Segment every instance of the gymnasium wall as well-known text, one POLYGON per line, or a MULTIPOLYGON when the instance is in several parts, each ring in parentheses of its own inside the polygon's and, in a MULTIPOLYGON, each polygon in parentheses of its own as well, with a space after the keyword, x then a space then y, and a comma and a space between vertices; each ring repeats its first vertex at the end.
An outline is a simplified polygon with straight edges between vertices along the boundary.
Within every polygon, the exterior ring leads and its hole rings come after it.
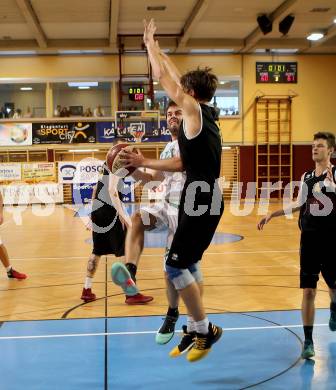
MULTIPOLYGON (((285 56, 227 55, 176 55, 171 57, 183 73, 198 66, 211 66, 218 76, 241 76, 243 81, 242 86, 242 95, 243 113, 242 118, 236 119, 230 118, 221 120, 221 127, 225 142, 244 144, 254 144, 253 106, 255 97, 262 94, 280 95, 299 94, 293 101, 293 122, 292 127, 294 143, 303 143, 310 142, 313 134, 319 130, 325 130, 336 131, 334 116, 334 105, 336 81, 334 74, 336 67, 336 55, 313 55, 285 56), (298 61, 298 83, 290 85, 256 84, 255 79, 255 61, 298 61)), ((0 58, 0 78, 21 78, 54 79, 71 78, 76 79, 105 77, 119 79, 119 59, 117 55, 94 55, 83 56, 49 56, 0 58)), ((122 56, 122 73, 132 73, 141 74, 147 72, 147 58, 142 55, 122 56)))

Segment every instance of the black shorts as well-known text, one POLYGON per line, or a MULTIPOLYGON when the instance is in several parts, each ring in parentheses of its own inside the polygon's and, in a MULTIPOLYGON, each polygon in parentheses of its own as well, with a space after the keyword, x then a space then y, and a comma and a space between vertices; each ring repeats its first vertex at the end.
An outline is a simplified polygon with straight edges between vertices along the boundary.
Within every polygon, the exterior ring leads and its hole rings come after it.
POLYGON ((113 254, 117 257, 124 256, 125 252, 125 244, 126 232, 117 216, 116 211, 111 205, 105 205, 91 213, 91 218, 92 222, 96 227, 93 226, 92 234, 93 244, 93 248, 92 253, 99 256, 109 254, 113 254))
POLYGON ((300 251, 300 288, 316 288, 320 272, 329 288, 336 289, 336 269, 335 254, 333 250, 333 241, 336 236, 335 234, 324 232, 301 232, 300 251))
POLYGON ((207 211, 201 215, 197 216, 190 215, 185 205, 185 193, 183 190, 179 211, 178 226, 173 239, 166 261, 167 265, 177 268, 187 268, 192 264, 198 262, 202 257, 204 252, 209 246, 211 242, 224 210, 224 202, 220 194, 219 206, 213 207, 212 196, 207 193, 200 193, 196 194, 194 206, 195 211, 198 207, 207 206, 207 211))

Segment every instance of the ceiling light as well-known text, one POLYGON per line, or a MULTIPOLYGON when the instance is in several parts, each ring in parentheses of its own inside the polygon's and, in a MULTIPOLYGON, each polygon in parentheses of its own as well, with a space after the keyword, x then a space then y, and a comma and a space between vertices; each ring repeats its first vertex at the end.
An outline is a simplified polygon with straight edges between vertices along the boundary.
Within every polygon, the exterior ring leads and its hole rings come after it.
POLYGON ((220 53, 230 53, 234 52, 234 49, 192 49, 188 52, 195 54, 203 54, 220 53))
POLYGON ((336 17, 333 22, 336 23, 336 17))
POLYGON ((62 50, 58 50, 58 53, 63 55, 80 54, 100 54, 104 52, 100 49, 96 49, 82 50, 75 49, 69 50, 64 50, 60 49, 62 50))
POLYGON ((230 53, 234 52, 234 49, 220 48, 222 49, 212 49, 212 52, 215 53, 230 53))
POLYGON ((93 152, 97 152, 100 150, 98 149, 69 149, 68 152, 79 153, 93 152))
POLYGON ((307 36, 307 39, 313 41, 317 41, 323 38, 324 37, 324 33, 320 32, 314 32, 307 36))
POLYGON ((163 11, 167 8, 165 7, 167 6, 161 5, 157 6, 147 6, 147 10, 150 11, 163 11))
POLYGON ((273 53, 284 54, 292 54, 298 52, 299 49, 285 48, 281 49, 271 49, 272 54, 273 53))
POLYGON ((222 86, 223 85, 229 82, 230 81, 221 81, 219 82, 222 86))
POLYGON ((0 51, 0 55, 32 55, 36 55, 37 53, 36 51, 30 50, 24 50, 14 51, 16 50, 11 51, 5 50, 7 51, 0 51))
POLYGON ((88 86, 79 86, 78 89, 85 90, 86 89, 90 89, 90 87, 88 86))
POLYGON ((312 9, 308 12, 323 13, 325 13, 329 11, 331 9, 327 7, 316 7, 312 9))
POLYGON ((30 87, 20 87, 20 90, 25 91, 30 91, 34 88, 30 87))
POLYGON ((91 50, 81 50, 81 54, 99 54, 103 53, 103 50, 97 49, 91 49, 93 50, 89 49, 91 50))
POLYGON ((98 82, 89 81, 87 82, 69 82, 67 83, 69 87, 96 87, 98 86, 98 82))
POLYGON ((158 81, 153 81, 153 85, 158 85, 159 84, 158 81))

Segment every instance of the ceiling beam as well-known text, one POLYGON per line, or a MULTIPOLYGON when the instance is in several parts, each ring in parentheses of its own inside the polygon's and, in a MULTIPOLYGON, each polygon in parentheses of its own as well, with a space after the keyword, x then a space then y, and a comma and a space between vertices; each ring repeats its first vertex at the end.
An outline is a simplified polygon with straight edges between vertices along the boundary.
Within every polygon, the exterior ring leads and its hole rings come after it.
POLYGON ((321 39, 317 41, 313 42, 310 43, 309 48, 305 49, 307 50, 303 50, 300 52, 309 52, 313 51, 314 48, 320 46, 325 43, 329 41, 332 38, 336 36, 336 25, 334 24, 330 26, 325 33, 325 36, 321 39))
POLYGON ((279 38, 264 38, 259 40, 255 46, 255 48, 262 49, 298 49, 301 53, 301 51, 306 49, 309 47, 309 43, 306 39, 302 38, 285 39, 279 38))
MULTIPOLYGON (((285 17, 293 11, 294 7, 299 0, 285 0, 282 4, 269 15, 268 14, 269 19, 273 22, 273 25, 281 21, 285 17)), ((250 33, 246 38, 244 48, 240 51, 243 53, 250 51, 264 35, 259 27, 258 27, 250 33)))
POLYGON ((47 48, 48 44, 46 36, 43 30, 42 29, 38 19, 33 8, 32 7, 31 2, 28 0, 16 0, 16 2, 27 23, 33 34, 40 48, 47 48))
POLYGON ((58 50, 101 50, 110 49, 108 39, 62 39, 48 40, 48 48, 42 48, 36 44, 36 40, 30 39, 32 40, 0 40, 0 50, 14 51, 19 50, 38 50, 40 53, 49 51, 49 49, 58 50))
POLYGON ((176 52, 183 51, 183 49, 186 45, 196 24, 197 24, 210 4, 210 0, 198 0, 197 3, 188 17, 184 26, 182 30, 182 35, 178 40, 176 51, 176 52))
POLYGON ((244 43, 243 39, 211 38, 190 38, 185 48, 187 52, 191 49, 209 49, 209 51, 212 49, 216 50, 217 49, 232 49, 235 51, 239 51, 243 47, 244 43))
POLYGON ((114 49, 117 49, 118 45, 118 26, 119 18, 120 4, 120 0, 110 0, 110 14, 109 35, 109 46, 114 49))

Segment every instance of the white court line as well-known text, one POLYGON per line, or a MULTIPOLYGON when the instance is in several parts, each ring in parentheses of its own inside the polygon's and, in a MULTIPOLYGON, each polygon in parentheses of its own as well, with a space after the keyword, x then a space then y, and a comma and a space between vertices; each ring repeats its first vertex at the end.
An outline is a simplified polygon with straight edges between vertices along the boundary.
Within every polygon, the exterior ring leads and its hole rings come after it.
MULTIPOLYGON (((152 334, 156 334, 157 330, 153 331, 128 332, 118 332, 96 333, 70 334, 61 334, 47 335, 25 336, 6 336, 0 337, 0 341, 3 340, 31 339, 40 339, 57 338, 80 337, 105 336, 122 336, 135 335, 152 334)), ((302 328, 302 324, 298 325, 280 325, 256 327, 250 327, 228 328, 221 328, 225 331, 234 331, 267 330, 273 329, 294 328, 302 328)), ((313 324, 317 327, 321 327, 328 326, 328 324, 313 324)), ((182 331, 176 331, 176 333, 182 333, 182 331)))
MULTIPOLYGON (((237 254, 247 254, 270 253, 295 253, 299 252, 298 248, 297 250, 277 250, 255 251, 235 251, 213 252, 205 252, 205 255, 214 255, 237 254)), ((55 260, 76 259, 80 259, 87 258, 87 256, 60 256, 58 257, 24 257, 26 258, 20 257, 15 257, 17 258, 12 257, 13 260, 55 260)), ((155 257, 162 256, 162 254, 158 253, 160 254, 143 254, 140 256, 145 257, 155 257)))

